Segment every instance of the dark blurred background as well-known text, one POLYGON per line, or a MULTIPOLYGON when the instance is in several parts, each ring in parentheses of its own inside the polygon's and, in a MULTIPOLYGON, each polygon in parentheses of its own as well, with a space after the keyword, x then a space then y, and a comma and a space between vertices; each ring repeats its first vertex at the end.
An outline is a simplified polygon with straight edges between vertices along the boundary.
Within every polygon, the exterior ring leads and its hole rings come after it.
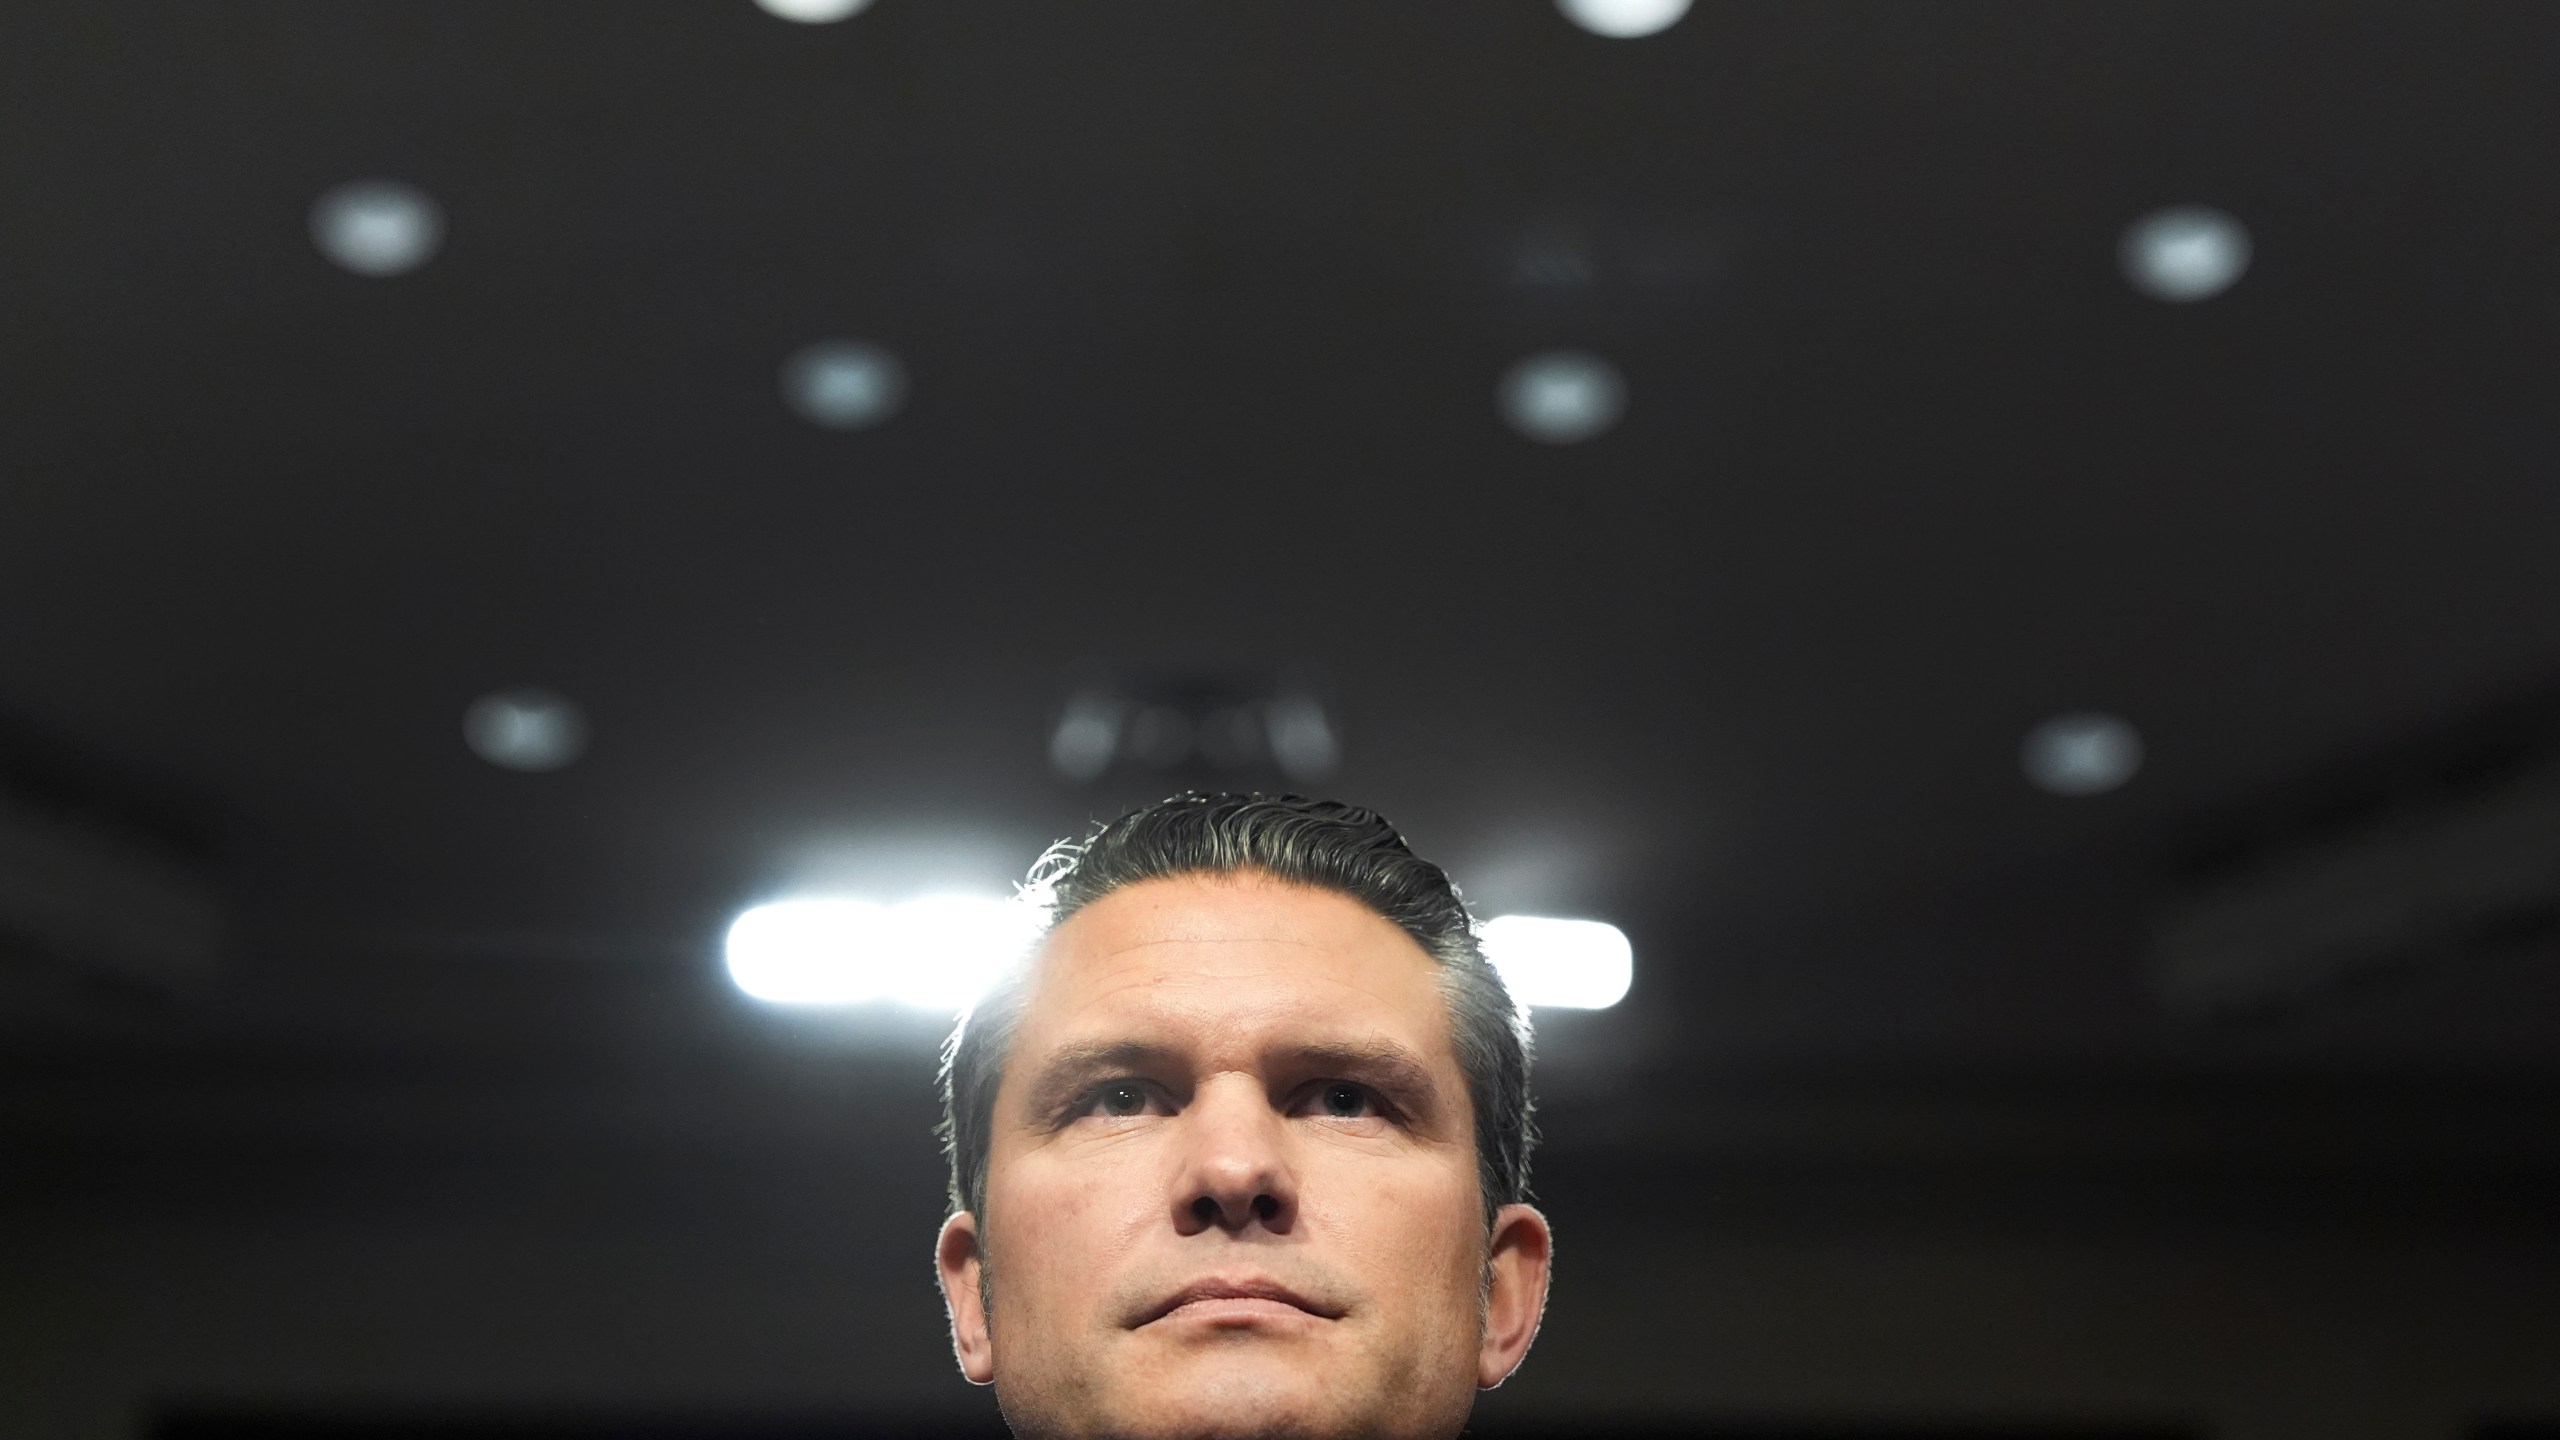
POLYGON ((1045 842, 1185 784, 1313 788, 1381 807, 1488 912, 1606 918, 1633 940, 1635 987, 1614 1009, 1543 1012, 1541 1193, 1561 1236, 1554 1309, 1524 1372, 1478 1408, 1485 1435, 2269 1440, 2550 1435, 2560 1391, 2560 14, 2547 5, 1701 1, 1693 9, 1532 1, 1037 5, 881 0, 827 24, 718 3, 15 3, 0 18, 0 1423, 11 1438, 989 1435, 995 1411, 951 1366, 927 1251, 943 1209, 929 1014, 765 1005, 730 983, 720 938, 742 907, 781 894, 1003 893, 1045 842))

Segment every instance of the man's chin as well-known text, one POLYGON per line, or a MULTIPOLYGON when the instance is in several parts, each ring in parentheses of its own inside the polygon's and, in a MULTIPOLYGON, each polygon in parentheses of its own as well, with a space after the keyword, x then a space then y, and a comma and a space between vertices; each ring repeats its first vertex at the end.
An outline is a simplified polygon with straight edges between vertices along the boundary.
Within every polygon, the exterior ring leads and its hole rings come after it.
POLYGON ((1460 1387, 1433 1387, 1363 1344, 1364 1335, 1328 1323, 1322 1328, 1269 1331, 1209 1328, 1123 1333, 1120 1343, 1072 1368, 1079 1382, 1046 1395, 1041 1380, 1025 1378, 1026 1389, 1009 1389, 999 1366, 997 1397, 1017 1435, 1110 1437, 1120 1440, 1328 1440, 1332 1437, 1446 1436, 1458 1433, 1474 1400, 1471 1373, 1460 1387))
POLYGON ((1111 1397, 1116 1422, 1108 1433, 1134 1440, 1156 1437, 1230 1437, 1234 1440, 1313 1440, 1319 1437, 1378 1435, 1377 1416, 1365 1414, 1356 1403, 1364 1386, 1337 1368, 1310 1363, 1318 1358, 1301 1347, 1245 1343, 1202 1349, 1146 1367, 1143 1377, 1111 1397))
POLYGON ((1381 1433, 1375 1426, 1333 1413, 1311 1413, 1291 1407, 1221 1403, 1205 1396, 1166 1397, 1163 1404, 1134 1403, 1106 1433, 1114 1440, 1345 1440, 1349 1437, 1375 1437, 1381 1433))

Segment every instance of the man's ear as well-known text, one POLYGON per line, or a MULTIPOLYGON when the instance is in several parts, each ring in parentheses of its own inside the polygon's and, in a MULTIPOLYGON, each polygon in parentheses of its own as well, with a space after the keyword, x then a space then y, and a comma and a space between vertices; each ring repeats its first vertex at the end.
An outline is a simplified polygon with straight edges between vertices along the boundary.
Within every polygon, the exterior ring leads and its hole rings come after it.
POLYGON ((1488 1266, 1487 1304, 1479 1360, 1479 1388, 1492 1389, 1502 1383, 1524 1360, 1540 1324, 1548 1292, 1552 1242, 1550 1226, 1541 1212, 1526 1204, 1511 1204, 1496 1213, 1488 1266))
POLYGON ((984 1262, 977 1222, 969 1211, 952 1214, 941 1229, 936 1244, 937 1272, 950 1321, 956 1358, 966 1378, 975 1385, 991 1384, 995 1369, 982 1287, 984 1262))

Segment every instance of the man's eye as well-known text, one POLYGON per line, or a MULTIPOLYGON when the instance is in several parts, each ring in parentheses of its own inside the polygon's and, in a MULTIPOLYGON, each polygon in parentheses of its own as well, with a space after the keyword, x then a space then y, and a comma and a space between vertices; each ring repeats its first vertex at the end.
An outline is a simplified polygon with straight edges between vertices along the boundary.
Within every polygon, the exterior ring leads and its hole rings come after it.
POLYGON ((1114 1118, 1126 1118, 1144 1113, 1149 1099, 1145 1086, 1135 1081, 1115 1081, 1099 1086, 1091 1095, 1085 1107, 1087 1112, 1114 1118))
POLYGON ((1318 1099, 1323 1113, 1334 1118, 1365 1118, 1376 1113, 1377 1108, 1369 1091, 1364 1087, 1346 1082, 1331 1082, 1322 1087, 1318 1099))

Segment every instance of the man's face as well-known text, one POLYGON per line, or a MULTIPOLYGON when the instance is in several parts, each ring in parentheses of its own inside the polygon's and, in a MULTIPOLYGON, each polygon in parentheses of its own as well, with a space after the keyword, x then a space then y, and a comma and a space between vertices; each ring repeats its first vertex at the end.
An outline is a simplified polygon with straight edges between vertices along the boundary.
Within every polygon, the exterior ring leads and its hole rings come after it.
POLYGON ((1022 1435, 1455 1436, 1479 1387, 1499 1383, 1525 1354, 1546 1295, 1546 1223, 1528 1206, 1505 1207, 1488 1235, 1477 1178, 1472 1115, 1435 963, 1397 927, 1347 896, 1245 876, 1160 879, 1120 889, 1077 913, 1050 935, 1028 990, 994 1107, 986 1213, 948 1222, 937 1255, 964 1371, 995 1386, 1009 1422, 1022 1435), (978 1303, 983 1265, 994 1313, 978 1303))

